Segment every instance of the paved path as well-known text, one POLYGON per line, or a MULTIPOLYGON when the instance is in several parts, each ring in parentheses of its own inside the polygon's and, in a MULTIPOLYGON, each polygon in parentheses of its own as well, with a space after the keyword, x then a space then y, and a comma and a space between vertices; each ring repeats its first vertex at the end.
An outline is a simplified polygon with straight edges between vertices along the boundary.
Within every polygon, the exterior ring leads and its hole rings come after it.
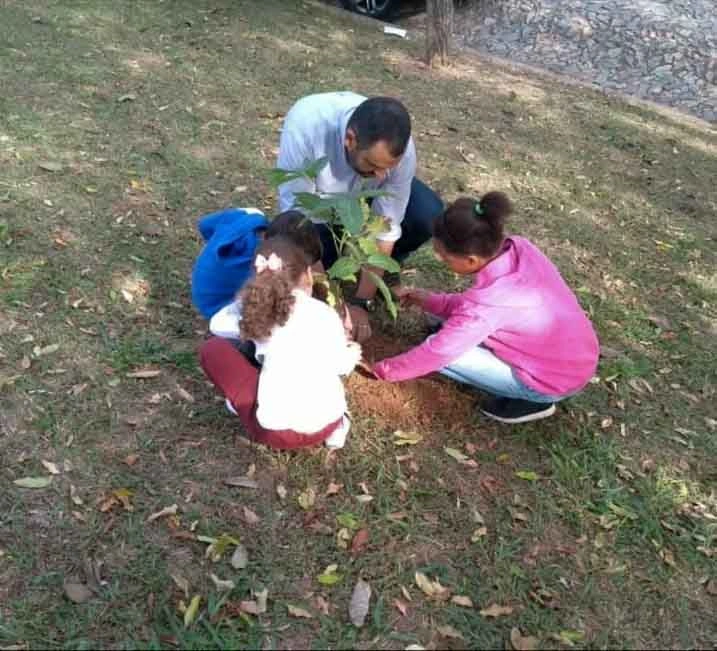
POLYGON ((482 0, 466 9, 459 10, 456 17, 456 37, 461 44, 512 60, 542 67, 558 73, 567 74, 603 87, 675 107, 713 122, 717 121, 717 3, 713 0, 482 0))

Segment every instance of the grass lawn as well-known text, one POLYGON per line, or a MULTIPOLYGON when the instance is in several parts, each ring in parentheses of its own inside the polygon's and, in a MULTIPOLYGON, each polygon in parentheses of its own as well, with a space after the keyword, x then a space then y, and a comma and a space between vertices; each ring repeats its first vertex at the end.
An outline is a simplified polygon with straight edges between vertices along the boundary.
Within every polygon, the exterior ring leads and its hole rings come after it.
MULTIPOLYGON (((717 226, 717 134, 710 127, 623 104, 597 94, 459 57, 449 70, 429 72, 417 62, 421 44, 386 38, 377 29, 310 3, 243 0, 141 2, 6 0, 0 9, 0 300, 0 648, 406 648, 504 648, 512 636, 514 647, 711 647, 717 643, 717 410, 717 226), (188 275, 200 245, 194 226, 198 216, 231 204, 275 210, 265 173, 274 161, 282 115, 296 98, 312 92, 339 89, 399 96, 413 113, 421 176, 448 199, 492 189, 508 190, 520 208, 512 227, 540 244, 559 265, 595 321, 604 349, 598 377, 584 394, 564 404, 555 418, 519 428, 498 427, 473 412, 473 396, 447 383, 428 379, 391 389, 350 379, 356 426, 345 450, 278 454, 233 440, 237 428, 198 369, 195 352, 207 329, 188 301, 188 275), (360 576, 373 587, 370 615, 361 630, 349 624, 347 603, 360 576), (202 537, 238 537, 249 555, 246 568, 233 569, 230 549, 213 564, 202 537), (472 602, 427 597, 415 583, 416 571, 472 602), (65 596, 66 583, 90 584, 94 596, 78 605, 65 596), (242 612, 261 589, 268 589, 267 612, 256 617, 242 612), (197 616, 186 628, 178 604, 202 597, 197 616), (338 565, 339 582, 325 586, 316 579, 331 564, 338 565), (257 488, 231 487, 224 480, 253 473, 257 488), (396 429, 417 433, 417 445, 396 446, 396 429), (47 477, 45 488, 21 488, 15 480, 47 477), (176 503, 177 513, 148 523, 148 516, 176 503), (236 586, 228 591, 214 585, 211 574, 236 586)), ((400 346, 421 336, 416 317, 405 313, 396 324, 383 323, 384 342, 400 346)), ((437 287, 453 284, 424 250, 411 261, 416 281, 437 287)))

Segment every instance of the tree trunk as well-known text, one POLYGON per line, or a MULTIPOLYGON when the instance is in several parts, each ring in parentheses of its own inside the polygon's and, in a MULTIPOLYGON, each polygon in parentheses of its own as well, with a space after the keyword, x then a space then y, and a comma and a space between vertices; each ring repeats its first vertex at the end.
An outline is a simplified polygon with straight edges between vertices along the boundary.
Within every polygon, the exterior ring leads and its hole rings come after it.
POLYGON ((449 47, 451 42, 453 29, 453 15, 454 11, 453 0, 427 0, 426 43, 426 58, 429 66, 433 66, 437 59, 441 65, 446 65, 448 61, 449 47))

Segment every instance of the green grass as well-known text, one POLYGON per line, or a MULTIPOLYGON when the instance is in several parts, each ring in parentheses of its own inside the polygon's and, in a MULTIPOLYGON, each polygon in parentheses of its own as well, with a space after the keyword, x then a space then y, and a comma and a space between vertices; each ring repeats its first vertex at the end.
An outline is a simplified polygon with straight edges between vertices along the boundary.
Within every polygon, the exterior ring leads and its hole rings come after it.
MULTIPOLYGON (((5 483, 0 498, 0 646, 39 648, 307 648, 504 647, 513 627, 540 639, 541 647, 618 648, 708 647, 716 642, 715 601, 705 584, 717 578, 717 506, 714 489, 717 292, 715 232, 717 135, 702 123, 632 107, 584 90, 514 73, 465 56, 445 71, 428 71, 419 64, 420 44, 393 40, 322 5, 269 1, 122 3, 6 1, 0 27, 0 116, 0 456, 5 483), (395 448, 390 421, 356 415, 355 427, 345 451, 276 453, 234 442, 235 427, 199 370, 195 352, 207 328, 190 307, 187 278, 200 245, 194 224, 200 215, 231 204, 276 207, 264 171, 274 163, 281 115, 304 93, 345 88, 402 97, 413 113, 422 177, 448 199, 491 189, 508 190, 519 208, 512 228, 536 241, 554 259, 590 314, 606 349, 596 382, 547 421, 511 430, 476 417, 423 429, 419 445, 395 448), (192 528, 199 535, 235 534, 248 549, 250 561, 244 571, 205 560, 205 544, 186 538, 192 528), (77 606, 62 594, 65 580, 85 580, 86 559, 102 562, 102 585, 94 599, 77 606), (475 609, 425 599, 413 581, 418 570, 474 601, 475 609), (371 613, 362 630, 350 626, 347 610, 353 584, 361 576, 372 584, 371 613), (368 547, 356 557, 337 545, 339 514, 350 514, 370 535, 368 547), (170 576, 182 576, 202 601, 198 619, 185 630, 178 604, 187 598, 170 576), (48 475, 41 460, 72 464, 44 490, 19 489, 13 479, 48 475), (241 617, 237 605, 264 585, 270 591, 267 614, 241 617), (477 470, 461 466, 442 450, 473 444, 477 470), (131 489, 132 510, 98 508, 114 490, 131 489), (229 488, 222 479, 243 474, 254 464, 258 490, 229 488), (322 587, 315 579, 332 562, 344 577, 335 587, 322 587), (176 502, 178 519, 146 523, 148 515, 176 502), (491 620, 478 612, 493 603, 512 607, 512 614, 491 620), (309 513, 300 509, 296 497, 311 486, 319 496, 309 513), (131 379, 127 373, 147 366, 162 371, 155 379, 131 379), (218 593, 209 573, 236 583, 231 593, 218 593), (309 609, 313 619, 289 617, 287 604, 309 609), (464 640, 445 640, 437 629, 450 624, 464 640), (261 518, 254 526, 244 523, 245 505, 261 518), (337 495, 323 495, 331 481, 345 485, 337 495), (361 505, 363 481, 375 500, 361 505), (535 471, 536 482, 518 478, 518 471, 535 471), (404 618, 393 604, 396 598, 408 603, 404 618), (47 161, 61 164, 58 172, 41 169, 47 161), (471 542, 480 525, 487 535, 471 542), (323 615, 317 595, 330 604, 323 615)), ((425 249, 411 259, 409 282, 448 289, 461 286, 425 249)), ((404 313, 396 324, 376 318, 385 335, 409 342, 423 333, 414 315, 404 313)), ((429 396, 416 399, 419 408, 434 409, 429 396)))

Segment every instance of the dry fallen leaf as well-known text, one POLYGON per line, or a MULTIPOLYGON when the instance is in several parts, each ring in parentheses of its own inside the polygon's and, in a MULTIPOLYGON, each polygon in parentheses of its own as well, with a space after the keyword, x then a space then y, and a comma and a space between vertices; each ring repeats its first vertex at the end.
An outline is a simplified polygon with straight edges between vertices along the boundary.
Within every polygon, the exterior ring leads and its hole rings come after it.
POLYGON ((40 357, 46 355, 51 354, 59 350, 60 347, 59 344, 53 344, 43 347, 37 346, 33 348, 33 353, 36 357, 40 357))
POLYGON ((660 549, 659 554, 660 558, 669 566, 675 568, 676 564, 674 555, 672 551, 668 549, 660 549))
POLYGON ((394 445, 399 446, 411 445, 415 445, 419 443, 422 439, 422 435, 417 432, 404 432, 400 430, 394 432, 394 445))
POLYGON ((131 504, 130 499, 133 495, 133 491, 125 488, 121 488, 113 491, 112 496, 116 498, 122 505, 125 510, 130 512, 133 511, 133 507, 131 504))
POLYGON ((24 355, 21 361, 20 365, 22 370, 28 370, 31 366, 31 360, 29 356, 25 355, 24 355))
POLYGON ((395 513, 390 513, 386 515, 387 519, 392 521, 397 522, 404 520, 408 517, 408 512, 393 512, 395 513))
POLYGON ((186 390, 182 387, 178 385, 176 389, 179 396, 184 400, 192 404, 195 400, 193 396, 186 390))
POLYGON ((474 531, 471 537, 471 542, 476 543, 480 541, 484 537, 487 535, 488 531, 486 527, 480 527, 474 531))
POLYGON ((238 546, 240 543, 238 539, 227 534, 222 534, 217 538, 202 536, 196 536, 197 540, 209 544, 205 552, 205 557, 216 563, 220 561, 231 546, 238 546))
POLYGON ((337 494, 343 489, 344 485, 338 483, 330 482, 325 493, 325 496, 329 496, 337 494))
POLYGON ((59 475, 61 471, 55 463, 41 459, 41 463, 45 468, 51 475, 59 475))
POLYGON ((451 598, 451 603, 463 607, 469 608, 473 608, 474 606, 473 602, 469 597, 456 595, 451 598))
POLYGON ((245 547, 241 544, 237 545, 231 558, 231 564, 234 569, 244 569, 248 564, 248 553, 245 547))
POLYGON ((109 495, 111 496, 101 498, 98 503, 98 507, 101 512, 106 513, 112 510, 115 506, 119 505, 119 501, 113 495, 109 495))
POLYGON ((468 461, 469 457, 458 450, 454 448, 448 447, 444 447, 444 451, 452 458, 460 463, 464 463, 468 461))
POLYGON ((130 454, 124 459, 124 463, 128 466, 131 467, 135 465, 139 459, 139 455, 135 454, 130 454))
POLYGON ((248 601, 241 601, 239 605, 240 610, 245 613, 252 615, 257 616, 261 613, 258 603, 253 600, 248 601))
POLYGON ((711 579, 705 584, 705 588, 706 592, 712 596, 717 596, 717 579, 711 579))
POLYGON ((185 594, 185 598, 189 598, 189 582, 185 578, 178 574, 171 573, 170 576, 179 589, 185 594))
POLYGON ((323 614, 327 616, 330 614, 330 605, 328 601, 323 597, 321 595, 317 595, 314 599, 314 603, 317 609, 323 614))
POLYGON ((161 370, 155 369, 147 369, 143 370, 139 370, 134 372, 127 373, 126 376, 127 378, 142 379, 150 379, 158 377, 161 373, 161 370))
POLYGON ((420 572, 415 572, 415 581, 418 587, 428 596, 437 600, 442 601, 447 600, 450 596, 450 589, 444 586, 442 586, 438 580, 432 581, 424 574, 420 572))
POLYGON ((22 488, 39 489, 48 487, 52 482, 52 477, 26 477, 24 478, 18 479, 13 482, 15 485, 22 488))
POLYGON ((64 591, 67 597, 74 603, 81 604, 87 601, 93 597, 92 591, 84 584, 72 582, 64 582, 64 591))
POLYGON ((463 640, 464 638, 462 634, 458 630, 453 627, 448 625, 437 627, 437 632, 443 637, 451 639, 458 639, 463 640))
POLYGON ((369 584, 363 580, 359 579, 353 591, 349 607, 349 612, 350 620, 355 627, 362 627, 368 614, 371 595, 371 588, 369 584))
POLYGON ((297 499, 299 506, 304 510, 308 511, 314 506, 316 498, 316 491, 310 487, 301 493, 300 493, 297 499))
POLYGON ((53 161, 43 161, 38 163, 38 167, 44 171, 55 172, 60 172, 64 169, 62 163, 53 161))
POLYGON ((410 593, 407 588, 403 585, 400 586, 402 594, 410 603, 412 601, 412 597, 410 593))
POLYGON ((351 540, 351 534, 348 528, 344 528, 339 529, 336 535, 336 539, 337 545, 340 549, 349 549, 349 543, 351 540))
POLYGON ((369 530, 364 528, 359 530, 355 535, 352 541, 351 546, 351 552, 354 556, 358 555, 364 551, 368 544, 369 540, 369 530))
POLYGON ((356 500, 363 504, 371 503, 370 502, 374 500, 373 496, 364 494, 356 496, 356 500))
POLYGON ((218 591, 223 592, 228 592, 235 589, 236 585, 233 581, 229 580, 223 580, 218 577, 213 573, 211 572, 210 577, 215 586, 218 591))
POLYGON ((78 506, 82 506, 84 502, 77 493, 77 490, 75 486, 71 484, 70 487, 70 496, 71 500, 74 504, 78 506))
POLYGON ((260 520, 259 516, 255 512, 249 508, 243 505, 242 512, 242 518, 245 523, 249 525, 253 525, 257 524, 260 520))
POLYGON ((538 648, 539 642, 539 638, 528 636, 524 637, 518 628, 512 628, 510 635, 510 640, 514 650, 517 651, 534 651, 538 648))
POLYGON ((168 516, 176 515, 178 508, 178 504, 173 504, 170 506, 166 507, 159 511, 151 515, 147 519, 147 523, 150 523, 158 519, 168 516))
POLYGON ((408 610, 408 605, 400 599, 394 598, 393 603, 396 608, 401 614, 403 617, 407 616, 408 610))
POLYGON ((241 477, 236 477, 225 479, 224 482, 226 485, 234 487, 239 487, 251 489, 257 489, 258 485, 257 481, 247 476, 239 476, 241 477))
POLYGON ((259 591, 255 591, 254 594, 260 613, 265 613, 267 609, 268 594, 268 590, 269 589, 265 588, 259 591))
POLYGON ((287 495, 287 491, 283 484, 277 484, 276 489, 277 494, 280 500, 282 500, 286 499, 287 495))
POLYGON ((311 619, 313 618, 313 615, 305 609, 291 605, 292 604, 287 604, 288 614, 293 617, 311 619))
POLYGON ((511 507, 507 507, 513 520, 517 522, 528 522, 530 517, 526 514, 515 509, 511 507))
POLYGON ((487 608, 480 611, 480 615, 487 618, 496 618, 513 614, 513 608, 508 606, 501 606, 497 604, 493 604, 487 608))

